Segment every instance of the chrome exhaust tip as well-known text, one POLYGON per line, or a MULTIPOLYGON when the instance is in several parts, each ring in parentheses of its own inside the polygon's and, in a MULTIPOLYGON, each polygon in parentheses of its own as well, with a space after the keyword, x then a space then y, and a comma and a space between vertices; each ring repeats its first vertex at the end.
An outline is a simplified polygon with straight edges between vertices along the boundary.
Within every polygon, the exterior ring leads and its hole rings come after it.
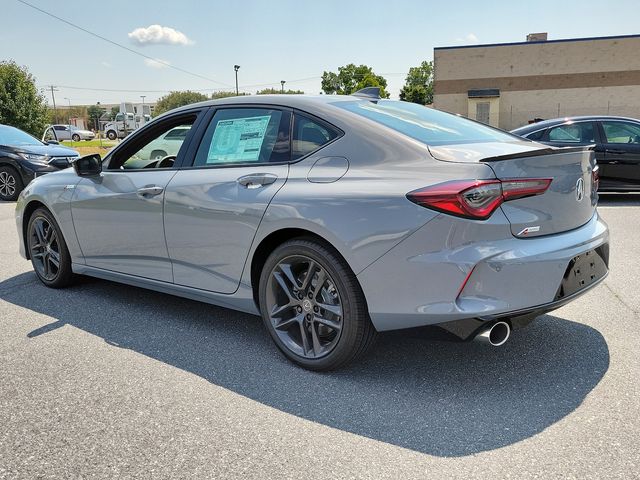
POLYGON ((487 343, 495 347, 501 346, 507 341, 510 336, 511 330, 509 324, 503 321, 499 321, 494 323, 482 330, 476 336, 474 340, 484 343, 487 343))

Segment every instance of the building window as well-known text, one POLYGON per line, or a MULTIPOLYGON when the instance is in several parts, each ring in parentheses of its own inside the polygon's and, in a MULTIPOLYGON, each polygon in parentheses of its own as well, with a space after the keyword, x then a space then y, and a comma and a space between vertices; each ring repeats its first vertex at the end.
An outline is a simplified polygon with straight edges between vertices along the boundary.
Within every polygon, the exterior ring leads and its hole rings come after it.
POLYGON ((483 123, 488 124, 490 123, 490 102, 480 102, 476 104, 476 120, 483 123))

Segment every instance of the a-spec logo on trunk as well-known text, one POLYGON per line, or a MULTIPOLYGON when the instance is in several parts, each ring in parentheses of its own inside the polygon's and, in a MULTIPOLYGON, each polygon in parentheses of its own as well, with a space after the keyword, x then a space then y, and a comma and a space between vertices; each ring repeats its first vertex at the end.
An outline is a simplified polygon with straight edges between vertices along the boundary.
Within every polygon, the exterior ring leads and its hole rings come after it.
POLYGON ((584 196, 584 182, 583 178, 579 178, 576 183, 576 198, 577 202, 581 202, 584 196))

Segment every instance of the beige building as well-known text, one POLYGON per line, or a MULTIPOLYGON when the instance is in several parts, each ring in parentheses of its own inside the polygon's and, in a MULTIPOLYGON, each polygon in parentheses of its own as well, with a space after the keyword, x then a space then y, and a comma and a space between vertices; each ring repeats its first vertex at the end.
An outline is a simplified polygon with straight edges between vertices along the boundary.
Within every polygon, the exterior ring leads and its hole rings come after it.
POLYGON ((640 35, 559 40, 547 40, 547 34, 528 34, 526 42, 502 44, 434 48, 434 108, 466 116, 505 129, 517 128, 537 118, 544 119, 578 115, 619 115, 640 118, 640 35))

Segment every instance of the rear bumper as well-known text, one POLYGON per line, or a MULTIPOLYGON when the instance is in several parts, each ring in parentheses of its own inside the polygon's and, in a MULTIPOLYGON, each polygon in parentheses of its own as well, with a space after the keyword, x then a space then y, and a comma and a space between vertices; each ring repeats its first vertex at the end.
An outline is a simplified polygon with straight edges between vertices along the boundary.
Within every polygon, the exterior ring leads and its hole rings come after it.
POLYGON ((560 234, 526 239, 514 238, 505 219, 497 212, 492 218, 485 222, 466 221, 443 215, 423 227, 367 268, 358 276, 367 300, 372 321, 378 330, 400 329, 470 319, 489 321, 505 318, 537 316, 566 304, 595 286, 599 281, 565 297, 558 299, 558 291, 570 262, 577 256, 608 244, 609 238, 608 228, 596 213, 588 223, 577 229, 560 234))

